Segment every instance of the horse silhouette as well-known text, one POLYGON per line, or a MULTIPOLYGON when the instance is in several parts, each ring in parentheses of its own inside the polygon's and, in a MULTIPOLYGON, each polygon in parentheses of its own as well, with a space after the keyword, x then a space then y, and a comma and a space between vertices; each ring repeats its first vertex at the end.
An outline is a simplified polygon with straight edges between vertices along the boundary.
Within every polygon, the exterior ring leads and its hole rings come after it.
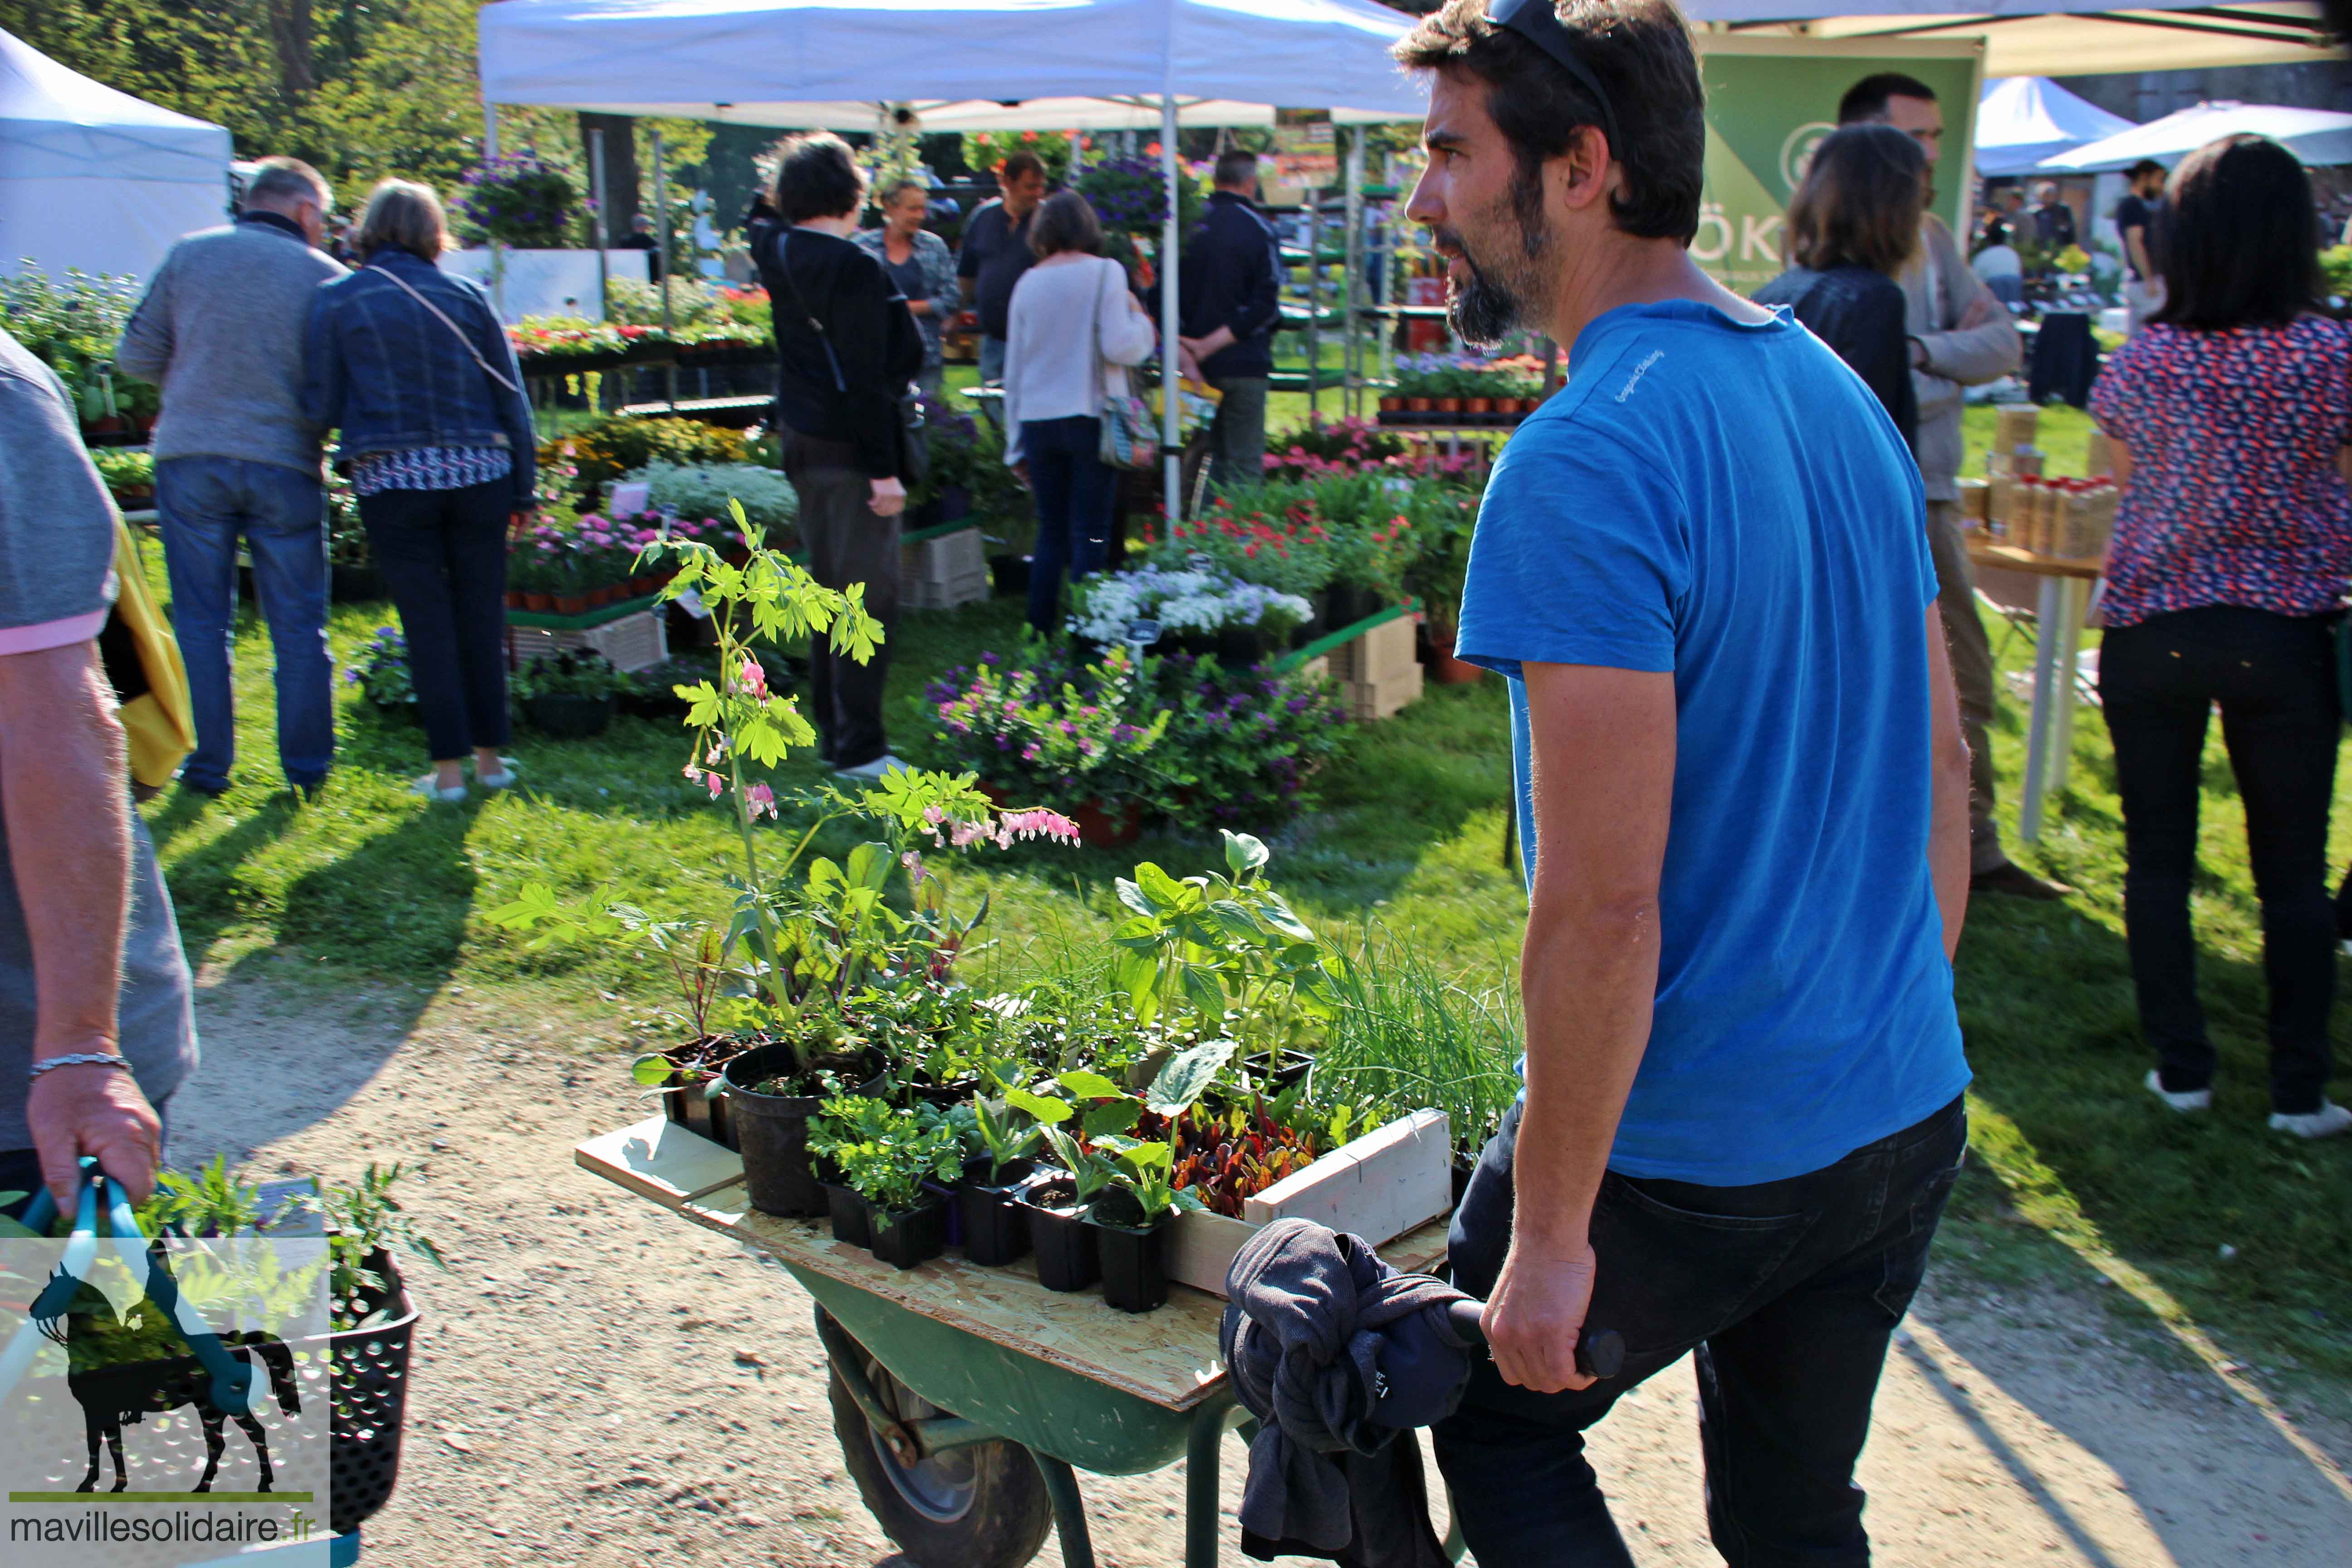
MULTIPOLYGON (((248 1409, 223 1410, 214 1402, 215 1378, 193 1354, 118 1362, 68 1370, 67 1386, 84 1412, 89 1468, 76 1491, 93 1493, 101 1469, 100 1443, 111 1454, 115 1474, 113 1493, 128 1489, 121 1427, 187 1405, 194 1405, 206 1438, 206 1466, 194 1493, 210 1492, 226 1447, 224 1425, 233 1418, 254 1446, 259 1474, 258 1492, 271 1492, 275 1479, 264 1428, 248 1409)), ((283 1415, 299 1415, 301 1405, 291 1350, 275 1335, 252 1331, 217 1335, 226 1354, 250 1368, 257 1356, 267 1370, 271 1390, 283 1415)), ((39 1324, 43 1334, 70 1350, 72 1338, 97 1329, 100 1321, 91 1312, 73 1311, 39 1324)))

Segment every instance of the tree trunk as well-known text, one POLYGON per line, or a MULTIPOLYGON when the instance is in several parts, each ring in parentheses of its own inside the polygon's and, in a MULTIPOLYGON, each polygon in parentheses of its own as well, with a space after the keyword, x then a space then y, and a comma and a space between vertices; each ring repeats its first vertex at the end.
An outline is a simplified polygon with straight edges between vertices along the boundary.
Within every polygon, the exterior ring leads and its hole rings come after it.
POLYGON ((318 85, 311 52, 311 0, 270 0, 268 10, 272 37, 278 64, 281 95, 290 103, 313 91, 318 85))
POLYGON ((629 116, 581 111, 578 116, 585 174, 593 182, 593 131, 604 131, 604 192, 607 206, 599 222, 599 238, 607 248, 617 245, 631 234, 633 222, 640 211, 638 174, 634 119, 629 116))

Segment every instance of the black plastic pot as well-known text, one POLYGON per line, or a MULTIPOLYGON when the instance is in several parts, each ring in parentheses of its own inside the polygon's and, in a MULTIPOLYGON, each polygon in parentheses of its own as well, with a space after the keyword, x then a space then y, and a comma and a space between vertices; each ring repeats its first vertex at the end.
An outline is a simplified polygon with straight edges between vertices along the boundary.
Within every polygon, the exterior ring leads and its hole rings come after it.
POLYGON ((776 1043, 749 1050, 729 1062, 724 1072, 731 1123, 743 1161, 747 1197, 757 1211, 787 1217, 808 1217, 829 1213, 807 1146, 807 1121, 820 1108, 823 1097, 813 1095, 777 1096, 752 1092, 748 1087, 794 1070, 798 1062, 790 1046, 776 1043))
POLYGON ((923 1262, 940 1256, 947 1245, 947 1205, 932 1202, 903 1214, 888 1215, 869 1209, 870 1247, 875 1257, 901 1269, 911 1269, 923 1262))
POLYGON ((828 1183, 820 1183, 831 1221, 832 1234, 835 1241, 861 1247, 871 1247, 871 1213, 866 1200, 849 1186, 828 1183))
POLYGON ((986 1181, 990 1162, 982 1161, 978 1176, 970 1178, 957 1192, 963 1252, 968 1261, 982 1267, 1005 1267, 1030 1250, 1029 1210, 1018 1201, 1033 1170, 1026 1160, 1008 1164, 1003 1181, 989 1184, 986 1181))
POLYGON ((911 1095, 917 1100, 941 1109, 949 1109, 971 1100, 981 1087, 977 1077, 969 1077, 945 1085, 918 1083, 909 1085, 911 1095))
POLYGON ((1165 1221, 1144 1229, 1104 1224, 1089 1216, 1081 1223, 1095 1237, 1106 1305, 1134 1314, 1152 1310, 1166 1303, 1168 1287, 1164 1260, 1165 1221))
POLYGON ((990 555, 989 560, 993 592, 996 596, 1022 596, 1027 593, 1031 571, 1031 559, 1026 555, 1008 552, 990 555))
POLYGON ((713 1062, 709 1040, 696 1040, 663 1052, 671 1060, 671 1070, 663 1101, 667 1120, 732 1150, 739 1147, 723 1084, 712 1094, 709 1079, 719 1075, 730 1058, 723 1056, 713 1062))
POLYGON ((1328 606, 1330 591, 1328 587, 1309 596, 1312 612, 1308 619, 1291 632, 1287 642, 1293 648, 1304 647, 1324 635, 1329 629, 1328 606))
POLYGON ((1383 607, 1383 602, 1376 593, 1354 584, 1334 583, 1327 591, 1326 625, 1329 631, 1342 630, 1375 615, 1383 607))
POLYGON ((525 715, 533 727, 553 739, 582 739, 600 734, 610 725, 614 705, 612 696, 592 697, 565 693, 543 693, 528 698, 524 702, 525 715))
POLYGON ((1096 1228, 1087 1224, 1082 1211, 1074 1206, 1059 1207, 1048 1205, 1072 1205, 1070 1183, 1063 1181, 1032 1192, 1020 1199, 1034 1252, 1039 1280, 1046 1289, 1066 1292, 1080 1290, 1094 1283, 1100 1276, 1096 1228))
POLYGON ((1229 670, 1244 669, 1253 667, 1267 656, 1269 637, 1262 627, 1251 626, 1223 626, 1216 634, 1214 651, 1220 664, 1229 670))

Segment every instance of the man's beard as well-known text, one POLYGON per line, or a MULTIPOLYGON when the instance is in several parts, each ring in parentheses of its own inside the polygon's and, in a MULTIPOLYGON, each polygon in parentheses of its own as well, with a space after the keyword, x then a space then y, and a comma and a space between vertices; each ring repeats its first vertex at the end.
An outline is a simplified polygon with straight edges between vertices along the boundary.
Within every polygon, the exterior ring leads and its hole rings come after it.
POLYGON ((1546 289, 1539 262, 1548 249, 1549 236, 1542 217, 1540 180, 1523 172, 1515 176, 1510 192, 1481 215, 1498 227, 1507 216, 1518 231, 1518 247, 1502 246, 1491 269, 1475 258, 1459 229, 1443 228, 1433 236, 1438 245, 1457 254, 1469 273, 1469 280, 1451 286, 1448 298, 1449 319, 1455 335, 1465 343, 1483 351, 1493 351, 1516 331, 1539 327, 1546 289))

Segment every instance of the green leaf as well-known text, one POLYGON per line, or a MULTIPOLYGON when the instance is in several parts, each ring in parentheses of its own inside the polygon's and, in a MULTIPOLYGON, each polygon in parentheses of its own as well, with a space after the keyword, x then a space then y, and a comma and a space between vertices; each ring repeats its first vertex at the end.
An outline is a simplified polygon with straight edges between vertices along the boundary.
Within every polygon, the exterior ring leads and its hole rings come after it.
POLYGON ((1143 1109, 1139 1101, 1122 1099, 1093 1106, 1086 1110, 1081 1120, 1081 1128, 1089 1140, 1099 1139, 1102 1135, 1122 1133, 1134 1127, 1143 1109))
POLYGON ((1311 942, 1318 941, 1315 931, 1300 921, 1279 896, 1267 894, 1260 904, 1259 918, 1264 923, 1297 942, 1311 942))
POLYGON ((1057 1082, 1074 1097, 1097 1099, 1124 1098, 1125 1092, 1116 1082, 1099 1074, 1085 1069, 1076 1069, 1058 1075, 1057 1082))
POLYGON ((650 1053, 635 1058, 631 1065, 631 1075, 634 1081, 642 1087, 659 1088, 668 1085, 673 1069, 672 1065, 658 1053, 650 1053))
POLYGON ((1115 884, 1119 902, 1138 915, 1156 922, 1157 911, 1134 881, 1122 878, 1116 879, 1115 884))
POLYGON ((1194 1104, 1230 1059, 1236 1047, 1233 1041, 1219 1041, 1194 1047, 1173 1057, 1163 1066, 1144 1094, 1144 1102, 1154 1113, 1173 1119, 1194 1104))
POLYGON ((1010 1108, 1024 1111, 1038 1123, 1050 1129, 1070 1119, 1075 1113, 1074 1109, 1067 1101, 1042 1097, 1017 1086, 1006 1089, 1005 1101, 1010 1108))
POLYGON ((494 924, 511 929, 528 928, 539 921, 562 913, 562 907, 552 888, 544 882, 531 882, 525 885, 513 901, 486 912, 485 918, 494 924))
POLYGON ((1135 885, 1155 911, 1163 914, 1180 912, 1188 903, 1185 887, 1152 862, 1142 862, 1136 867, 1135 885))
POLYGON ((1212 974, 1197 967, 1187 967, 1183 972, 1182 982, 1188 1003, 1205 1023, 1214 1024, 1223 1021, 1225 1010, 1225 998, 1223 990, 1212 974))
POLYGON ((1221 829, 1224 844, 1225 858, 1229 869, 1236 879, 1248 872, 1263 868, 1270 860, 1270 852, 1263 841, 1253 836, 1221 829))
POLYGON ((868 841, 855 847, 846 858, 846 876, 852 885, 878 892, 886 885, 894 858, 889 846, 868 841))
POLYGON ((1243 905, 1229 900, 1219 900, 1209 904, 1209 912, 1218 925, 1230 934, 1244 942, 1255 943, 1262 940, 1263 933, 1255 915, 1243 905))
POLYGON ((712 683, 706 680, 688 685, 673 686, 673 694, 688 704, 689 710, 683 722, 686 728, 705 729, 719 723, 721 712, 719 696, 712 683))

